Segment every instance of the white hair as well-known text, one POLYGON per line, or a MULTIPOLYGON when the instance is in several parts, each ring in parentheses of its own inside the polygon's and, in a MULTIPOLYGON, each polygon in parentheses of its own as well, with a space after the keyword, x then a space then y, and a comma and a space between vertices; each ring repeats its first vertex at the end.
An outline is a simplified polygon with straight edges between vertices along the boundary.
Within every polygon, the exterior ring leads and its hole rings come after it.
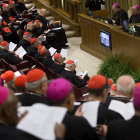
POLYGON ((41 83, 45 82, 47 79, 46 75, 41 78, 41 79, 34 82, 27 82, 26 81, 25 86, 27 90, 36 89, 40 87, 41 83))
POLYGON ((116 88, 117 92, 128 93, 128 94, 131 93, 134 88, 135 84, 135 82, 133 78, 133 77, 126 75, 122 76, 117 80, 117 83, 116 88))

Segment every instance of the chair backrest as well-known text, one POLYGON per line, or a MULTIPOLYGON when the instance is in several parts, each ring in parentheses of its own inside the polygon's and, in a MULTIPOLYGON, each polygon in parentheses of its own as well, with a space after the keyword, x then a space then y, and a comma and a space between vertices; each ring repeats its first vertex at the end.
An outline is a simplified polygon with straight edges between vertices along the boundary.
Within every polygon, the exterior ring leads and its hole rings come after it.
POLYGON ((16 65, 17 70, 21 70, 26 68, 30 68, 30 65, 28 60, 23 60, 23 61, 16 65))
POLYGON ((20 41, 23 37, 24 31, 20 29, 17 31, 17 33, 20 41))
POLYGON ((17 71, 17 68, 13 65, 11 65, 2 58, 1 57, 1 61, 3 69, 7 70, 11 70, 15 72, 17 71))
POLYGON ((34 58, 26 54, 25 56, 24 54, 24 60, 27 60, 31 63, 29 64, 36 65, 37 62, 36 61, 34 58))

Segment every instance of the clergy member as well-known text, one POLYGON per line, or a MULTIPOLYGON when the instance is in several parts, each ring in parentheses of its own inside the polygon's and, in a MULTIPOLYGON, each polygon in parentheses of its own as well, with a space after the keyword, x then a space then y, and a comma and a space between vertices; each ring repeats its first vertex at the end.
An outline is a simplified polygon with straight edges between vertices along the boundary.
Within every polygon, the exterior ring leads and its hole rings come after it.
POLYGON ((46 98, 45 98, 47 86, 47 79, 46 75, 42 70, 38 69, 34 69, 30 70, 27 74, 27 80, 25 86, 27 91, 21 95, 18 96, 19 101, 20 101, 22 106, 30 106, 36 103, 42 103, 46 104, 46 98))
MULTIPOLYGON (((59 79, 54 80, 49 84, 48 89, 46 93, 47 99, 49 104, 53 106, 55 106, 64 107, 68 109, 68 111, 72 111, 73 110, 75 98, 74 91, 70 82, 65 79, 61 78, 57 78, 59 79)), ((66 131, 65 138, 63 139, 70 140, 98 140, 98 138, 95 132, 95 131, 83 117, 69 116, 71 115, 66 114, 65 118, 64 118, 63 122, 66 126, 66 131)))
POLYGON ((126 12, 122 9, 120 7, 118 3, 114 3, 112 6, 112 8, 114 15, 113 19, 114 21, 113 22, 117 25, 123 25, 123 23, 125 20, 128 21, 128 16, 126 12))
POLYGON ((132 9, 132 14, 130 18, 129 23, 140 23, 140 9, 139 4, 138 6, 137 4, 133 6, 132 9))

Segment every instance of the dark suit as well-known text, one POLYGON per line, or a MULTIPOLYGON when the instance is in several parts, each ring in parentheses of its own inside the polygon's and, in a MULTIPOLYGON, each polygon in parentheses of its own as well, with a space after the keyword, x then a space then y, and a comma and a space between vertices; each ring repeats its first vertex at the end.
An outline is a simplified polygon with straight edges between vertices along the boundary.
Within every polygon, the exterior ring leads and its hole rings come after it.
POLYGON ((109 124, 108 129, 108 133, 106 139, 107 140, 139 140, 140 138, 140 131, 139 133, 140 127, 140 116, 134 116, 133 118, 127 121, 123 120, 114 121, 109 124))
POLYGON ((19 100, 20 103, 21 101, 22 106, 30 106, 36 103, 41 103, 46 104, 47 103, 46 98, 42 95, 37 93, 27 92, 22 94, 17 96, 19 100))
POLYGON ((21 59, 15 56, 16 55, 5 50, 0 50, 0 57, 2 58, 10 64, 14 65, 20 63, 21 61, 21 59))
POLYGON ((52 59, 53 58, 45 58, 42 63, 48 68, 51 68, 54 62, 52 59))

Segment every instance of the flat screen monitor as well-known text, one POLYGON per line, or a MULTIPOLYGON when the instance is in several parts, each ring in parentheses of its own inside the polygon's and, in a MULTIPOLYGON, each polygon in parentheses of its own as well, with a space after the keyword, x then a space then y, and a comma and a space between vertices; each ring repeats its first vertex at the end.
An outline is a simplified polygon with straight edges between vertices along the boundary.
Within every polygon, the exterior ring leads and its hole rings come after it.
POLYGON ((101 29, 100 34, 100 44, 105 47, 106 47, 111 50, 112 50, 111 43, 111 36, 109 32, 103 31, 101 29))

